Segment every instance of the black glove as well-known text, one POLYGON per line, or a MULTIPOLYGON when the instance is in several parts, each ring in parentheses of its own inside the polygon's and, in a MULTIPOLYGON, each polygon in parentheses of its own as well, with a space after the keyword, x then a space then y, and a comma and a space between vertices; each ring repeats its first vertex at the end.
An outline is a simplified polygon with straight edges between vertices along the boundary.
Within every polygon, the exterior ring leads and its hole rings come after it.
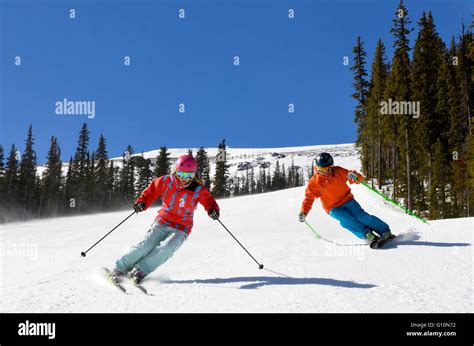
POLYGON ((300 213, 299 216, 299 221, 301 222, 305 222, 306 214, 302 213, 300 213))
POLYGON ((146 206, 144 202, 139 202, 134 205, 134 209, 137 213, 140 212, 144 211, 146 206))
POLYGON ((210 217, 214 220, 220 219, 219 218, 220 215, 218 210, 216 209, 210 209, 208 213, 209 217, 210 217))

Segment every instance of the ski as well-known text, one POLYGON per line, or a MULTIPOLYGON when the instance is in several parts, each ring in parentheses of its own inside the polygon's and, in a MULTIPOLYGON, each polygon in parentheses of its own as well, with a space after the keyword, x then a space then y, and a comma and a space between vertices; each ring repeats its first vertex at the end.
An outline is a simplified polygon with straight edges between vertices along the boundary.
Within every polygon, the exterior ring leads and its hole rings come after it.
POLYGON ((135 282, 132 277, 128 277, 131 283, 143 293, 149 295, 150 295, 147 291, 147 289, 140 284, 135 283, 135 282))
POLYGON ((107 280, 121 291, 126 294, 127 293, 125 287, 124 287, 119 283, 115 283, 111 278, 112 272, 107 268, 103 267, 102 269, 107 280))

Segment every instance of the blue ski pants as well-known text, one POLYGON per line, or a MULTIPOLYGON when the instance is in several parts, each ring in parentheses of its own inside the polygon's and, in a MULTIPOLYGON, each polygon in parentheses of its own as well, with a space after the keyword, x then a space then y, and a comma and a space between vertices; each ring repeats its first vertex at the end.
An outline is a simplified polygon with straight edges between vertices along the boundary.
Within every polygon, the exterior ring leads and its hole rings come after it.
POLYGON ((349 201, 338 207, 331 209, 329 215, 339 221, 341 226, 347 229, 361 239, 365 239, 365 235, 369 228, 380 234, 389 231, 389 225, 377 217, 369 214, 362 209, 358 202, 354 199, 349 201))
POLYGON ((115 268, 119 270, 123 273, 127 273, 134 268, 140 270, 146 275, 151 273, 173 256, 187 238, 188 235, 183 231, 154 222, 148 231, 144 240, 137 245, 132 247, 126 254, 116 261, 115 268))

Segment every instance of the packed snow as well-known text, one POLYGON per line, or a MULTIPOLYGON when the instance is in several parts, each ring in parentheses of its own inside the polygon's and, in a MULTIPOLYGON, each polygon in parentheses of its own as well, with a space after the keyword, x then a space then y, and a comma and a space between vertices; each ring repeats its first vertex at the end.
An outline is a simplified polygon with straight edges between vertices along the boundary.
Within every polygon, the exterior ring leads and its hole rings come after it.
MULTIPOLYGON (((333 243, 315 237, 306 225, 299 222, 297 217, 304 194, 304 187, 220 200, 221 220, 265 267, 262 271, 218 223, 209 218, 200 206, 196 212, 195 226, 189 238, 172 258, 143 282, 151 295, 145 295, 128 282, 124 283, 128 294, 123 294, 102 276, 100 268, 104 266, 111 268, 118 257, 143 238, 154 218, 157 208, 135 215, 82 258, 80 254, 129 214, 131 210, 100 214, 40 220, 0 225, 0 312, 473 312, 473 218, 432 221, 427 225, 401 211, 364 187, 351 185, 354 195, 364 209, 389 223, 393 232, 400 237, 383 249, 373 250, 327 215, 316 200, 308 220, 318 232, 333 243)), ((291 160, 292 154, 296 165, 307 165, 312 156, 324 147, 272 149, 252 149, 256 158, 262 155, 269 159, 274 151, 292 153, 281 159, 291 160)), ((360 165, 352 145, 336 145, 323 148, 336 155, 336 165, 357 169, 360 165)))

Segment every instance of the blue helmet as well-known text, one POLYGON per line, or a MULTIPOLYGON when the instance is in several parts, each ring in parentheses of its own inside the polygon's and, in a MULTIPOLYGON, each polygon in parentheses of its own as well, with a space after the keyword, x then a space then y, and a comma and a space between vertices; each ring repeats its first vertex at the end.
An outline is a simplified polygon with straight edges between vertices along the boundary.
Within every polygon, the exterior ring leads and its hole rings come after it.
POLYGON ((334 163, 333 157, 328 153, 324 152, 318 155, 314 161, 314 164, 319 167, 328 167, 333 165, 334 163))

